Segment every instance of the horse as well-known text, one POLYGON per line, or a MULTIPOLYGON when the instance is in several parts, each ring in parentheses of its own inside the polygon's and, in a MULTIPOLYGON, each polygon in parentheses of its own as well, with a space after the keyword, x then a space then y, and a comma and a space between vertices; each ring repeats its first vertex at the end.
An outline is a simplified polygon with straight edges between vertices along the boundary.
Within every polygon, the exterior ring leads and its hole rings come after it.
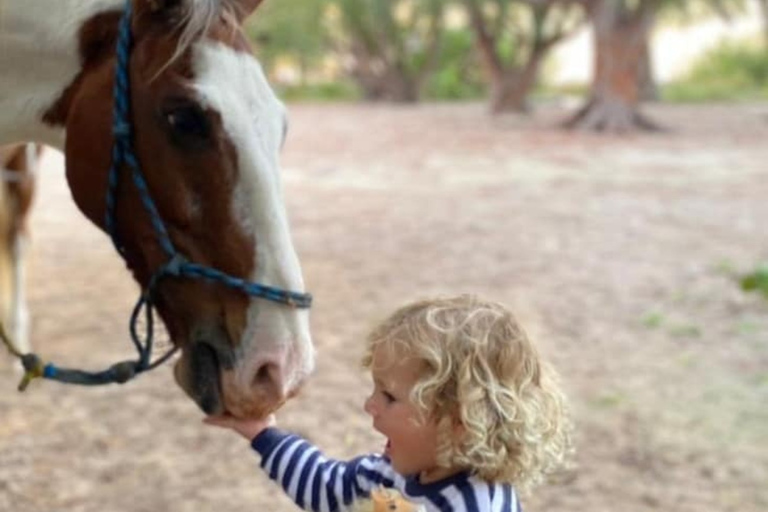
POLYGON ((26 295, 26 258, 29 235, 28 219, 35 189, 35 176, 42 150, 42 145, 29 143, 0 147, 0 321, 9 326, 12 336, 20 350, 27 352, 31 350, 29 342, 29 316, 26 295))
POLYGON ((140 359, 86 377, 48 365, 39 371, 43 377, 84 384, 124 381, 157 365, 150 362, 152 331, 140 336, 135 319, 144 314, 150 327, 155 309, 180 353, 173 370, 176 383, 207 414, 230 414, 240 417, 262 417, 296 394, 313 369, 315 357, 309 327, 310 295, 306 292, 300 264, 291 238, 281 184, 279 154, 287 131, 286 110, 274 93, 242 30, 244 19, 256 10, 262 0, 0 0, 0 145, 32 140, 64 151, 67 182, 76 206, 96 227, 108 233, 141 291, 129 330, 140 359))

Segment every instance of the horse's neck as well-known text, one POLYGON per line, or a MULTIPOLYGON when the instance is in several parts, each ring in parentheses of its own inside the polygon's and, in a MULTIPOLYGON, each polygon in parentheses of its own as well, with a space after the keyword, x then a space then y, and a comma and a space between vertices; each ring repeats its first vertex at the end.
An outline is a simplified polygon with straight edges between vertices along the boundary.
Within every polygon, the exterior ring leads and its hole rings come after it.
POLYGON ((123 0, 0 0, 0 144, 22 141, 33 140, 61 148, 64 138, 64 131, 46 126, 42 120, 43 113, 58 99, 80 70, 78 47, 78 31, 83 22, 99 11, 118 8, 123 5, 123 0))

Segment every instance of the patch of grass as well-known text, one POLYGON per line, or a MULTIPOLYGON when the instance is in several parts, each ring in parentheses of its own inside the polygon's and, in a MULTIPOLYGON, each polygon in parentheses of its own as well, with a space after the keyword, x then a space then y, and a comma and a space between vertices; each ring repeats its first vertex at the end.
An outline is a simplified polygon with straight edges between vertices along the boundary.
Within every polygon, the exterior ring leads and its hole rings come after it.
POLYGON ((606 392, 590 400, 590 404, 595 407, 601 409, 616 409, 627 402, 627 397, 623 393, 617 392, 606 392))
POLYGON ((686 368, 692 368, 696 366, 697 360, 696 356, 691 353, 684 353, 677 358, 677 361, 681 367, 686 368))
POLYGON ((760 327, 757 323, 752 321, 744 320, 739 323, 737 327, 737 332, 742 335, 748 335, 753 334, 759 331, 760 327))
POLYGON ((289 102, 312 101, 352 101, 359 100, 362 96, 361 92, 355 84, 348 82, 330 82, 316 84, 278 87, 280 97, 289 102))
POLYGON ((701 330, 698 326, 690 324, 678 324, 670 326, 669 331, 670 334, 675 337, 701 337, 701 330))
POLYGON ((742 289, 747 292, 756 292, 761 294, 768 300, 768 262, 758 265, 754 271, 742 276, 740 280, 740 284, 742 289))
POLYGON ((764 372, 756 375, 752 378, 751 377, 749 384, 757 388, 761 388, 763 387, 768 388, 768 372, 764 372))
POLYGON ((737 270, 735 264, 730 260, 725 259, 718 262, 714 267, 715 271, 723 275, 732 276, 736 274, 737 270))
POLYGON ((744 102, 759 101, 768 99, 768 87, 748 87, 730 80, 724 80, 711 83, 697 83, 693 81, 683 81, 673 82, 662 86, 662 100, 671 103, 703 103, 716 101, 727 102, 744 102))
POLYGON ((676 291, 670 295, 670 299, 673 303, 678 304, 682 303, 683 302, 687 299, 687 294, 685 290, 681 289, 681 290, 676 291))
POLYGON ((641 320, 642 324, 647 328, 652 329, 660 327, 665 321, 665 317, 661 313, 657 312, 649 312, 644 315, 641 320))

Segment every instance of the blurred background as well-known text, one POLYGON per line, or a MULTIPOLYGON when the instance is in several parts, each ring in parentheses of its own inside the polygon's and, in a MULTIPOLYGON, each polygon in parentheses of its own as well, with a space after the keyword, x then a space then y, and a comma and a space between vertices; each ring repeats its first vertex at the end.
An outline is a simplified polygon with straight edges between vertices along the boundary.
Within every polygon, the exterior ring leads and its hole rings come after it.
MULTIPOLYGON (((768 71, 768 0, 585 0, 569 2, 499 0, 271 0, 249 20, 248 32, 277 93, 289 104, 290 128, 282 159, 286 202, 307 286, 316 298, 311 319, 319 367, 304 391, 281 410, 279 424, 311 438, 330 456, 346 458, 384 446, 361 408, 371 383, 359 363, 367 330, 402 302, 431 295, 476 292, 508 304, 561 374, 575 415, 577 452, 573 466, 523 500, 526 511, 767 511, 768 507, 768 71)), ((0 511, 297 511, 257 467, 258 459, 237 436, 202 426, 200 413, 174 384, 168 365, 125 386, 90 390, 36 382, 25 395, 17 395, 9 357, 0 363, 0 511)), ((32 221, 32 259, 29 270, 32 343, 40 354, 63 365, 100 368, 132 355, 126 324, 137 290, 106 237, 86 222, 73 205, 63 175, 62 155, 45 151, 32 221)))
POLYGON ((289 0, 267 4, 250 25, 250 34, 260 49, 264 64, 286 99, 341 100, 365 99, 400 103, 484 100, 492 113, 530 112, 538 102, 570 100, 581 106, 568 121, 576 127, 617 132, 656 123, 643 117, 638 106, 646 101, 689 102, 760 100, 766 97, 766 54, 768 47, 768 9, 764 0, 634 0, 527 1, 505 0, 324 0, 309 2, 289 0))

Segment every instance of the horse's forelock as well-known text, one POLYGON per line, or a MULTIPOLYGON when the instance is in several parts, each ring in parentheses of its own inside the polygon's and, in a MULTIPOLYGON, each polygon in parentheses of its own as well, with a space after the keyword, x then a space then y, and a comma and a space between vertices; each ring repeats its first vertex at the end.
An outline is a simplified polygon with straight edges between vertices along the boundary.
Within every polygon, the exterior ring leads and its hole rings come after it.
POLYGON ((177 29, 180 33, 177 48, 172 61, 186 51, 195 41, 208 32, 214 22, 221 16, 229 20, 242 19, 241 12, 244 8, 235 0, 184 0, 181 5, 181 14, 178 19, 177 29))
POLYGON ((222 5, 221 0, 185 0, 182 5, 182 12, 178 21, 180 33, 181 33, 178 44, 177 54, 181 53, 203 34, 205 34, 221 11, 222 5))

